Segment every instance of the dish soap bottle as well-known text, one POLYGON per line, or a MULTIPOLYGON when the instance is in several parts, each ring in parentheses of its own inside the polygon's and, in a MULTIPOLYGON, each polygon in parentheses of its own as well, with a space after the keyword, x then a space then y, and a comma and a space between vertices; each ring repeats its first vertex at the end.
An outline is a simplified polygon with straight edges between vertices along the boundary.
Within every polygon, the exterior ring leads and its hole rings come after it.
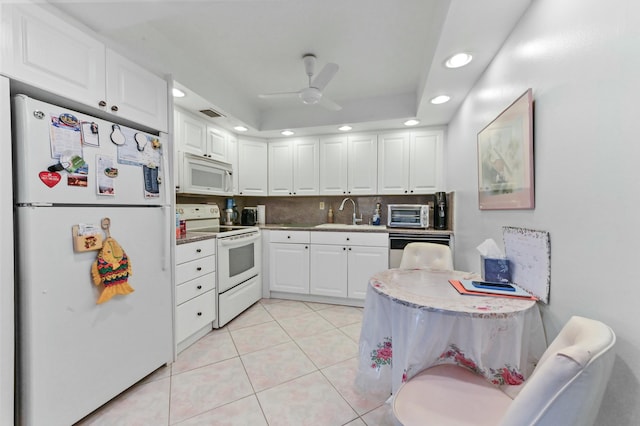
POLYGON ((334 221, 334 214, 331 206, 330 205, 328 212, 327 223, 333 223, 334 221))
POLYGON ((380 225, 381 219, 381 205, 380 203, 376 203, 376 207, 373 214, 372 220, 372 224, 375 225, 380 225))

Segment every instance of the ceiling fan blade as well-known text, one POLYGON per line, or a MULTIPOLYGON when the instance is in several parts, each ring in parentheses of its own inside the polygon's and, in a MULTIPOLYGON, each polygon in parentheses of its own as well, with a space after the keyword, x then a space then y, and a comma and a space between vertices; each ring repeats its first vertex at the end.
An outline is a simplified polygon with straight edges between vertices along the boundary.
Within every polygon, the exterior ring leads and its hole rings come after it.
POLYGON ((342 109, 342 107, 333 101, 323 96, 319 101, 319 105, 323 106, 323 107, 331 110, 338 111, 342 109))
POLYGON ((311 83, 311 87, 314 87, 322 91, 335 75, 339 68, 337 64, 333 63, 327 63, 323 68, 316 76, 311 83))
POLYGON ((286 98, 295 97, 299 96, 300 92, 301 91, 296 91, 298 92, 283 92, 277 93, 261 94, 257 96, 260 98, 266 99, 281 98, 286 98))

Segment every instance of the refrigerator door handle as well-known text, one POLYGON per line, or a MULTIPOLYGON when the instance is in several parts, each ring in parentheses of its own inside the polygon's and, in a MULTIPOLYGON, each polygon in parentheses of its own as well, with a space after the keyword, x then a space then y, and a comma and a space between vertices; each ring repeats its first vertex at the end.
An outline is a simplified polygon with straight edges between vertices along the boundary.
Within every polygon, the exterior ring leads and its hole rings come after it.
MULTIPOLYGON (((162 245, 163 243, 162 252, 163 259, 162 264, 162 270, 165 271, 170 269, 170 256, 171 258, 170 249, 171 242, 169 232, 163 232, 162 245)), ((170 212, 170 206, 162 206, 163 216, 163 222, 165 223, 166 229, 170 229, 172 225, 172 222, 169 222, 170 212)))

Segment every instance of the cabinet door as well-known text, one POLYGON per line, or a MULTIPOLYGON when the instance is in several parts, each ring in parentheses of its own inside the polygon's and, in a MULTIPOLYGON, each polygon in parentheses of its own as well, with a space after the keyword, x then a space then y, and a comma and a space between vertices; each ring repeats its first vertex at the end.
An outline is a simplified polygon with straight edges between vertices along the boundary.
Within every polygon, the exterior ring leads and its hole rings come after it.
POLYGON ((403 133, 384 134, 378 136, 378 193, 383 194, 406 194, 408 191, 409 175, 409 149, 410 135, 408 131, 403 133))
POLYGON ((121 117, 166 133, 168 129, 167 123, 168 119, 167 109, 168 101, 168 88, 167 81, 152 73, 111 50, 106 48, 106 83, 107 105, 105 110, 121 117))
POLYGON ((226 138, 224 132, 214 127, 208 126, 206 134, 207 141, 206 146, 206 156, 214 159, 220 161, 227 162, 227 147, 226 138))
POLYGON ((319 195, 319 143, 317 139, 301 139, 293 141, 293 195, 319 195))
POLYGON ((206 155, 206 124, 202 121, 185 112, 175 109, 175 130, 177 135, 176 140, 177 150, 191 153, 197 155, 206 155))
POLYGON ((377 191, 377 135, 355 135, 348 138, 348 194, 375 194, 377 191))
POLYGON ((372 247, 350 246, 348 250, 348 297, 356 299, 365 299, 366 292, 370 277, 376 273, 388 269, 388 262, 389 250, 385 247, 372 247))
POLYGON ((269 258, 270 290, 305 294, 309 294, 309 244, 304 244, 270 243, 269 258))
POLYGON ((7 38, 2 44, 2 53, 0 57, 2 73, 14 79, 57 94, 93 107, 98 108, 99 102, 105 100, 105 48, 103 44, 50 13, 34 5, 2 5, 2 22, 3 36, 7 38))
POLYGON ((238 146, 238 171, 239 195, 245 195, 266 196, 268 192, 267 187, 268 174, 267 167, 268 162, 267 143, 263 141, 250 140, 246 139, 239 139, 238 146))
POLYGON ((442 176, 443 172, 442 165, 443 161, 442 146, 443 133, 440 131, 425 131, 423 132, 412 132, 410 141, 409 184, 410 193, 419 193, 417 194, 432 193, 442 188, 442 176))
POLYGON ((268 142, 268 165, 269 195, 292 195, 293 191, 293 146, 291 141, 287 141, 268 142))
POLYGON ((337 297, 347 297, 347 247, 339 245, 329 245, 311 244, 310 289, 310 294, 337 297))
POLYGON ((334 137, 324 138, 320 140, 320 195, 343 195, 347 193, 348 179, 348 163, 347 159, 348 153, 348 144, 346 135, 334 137))

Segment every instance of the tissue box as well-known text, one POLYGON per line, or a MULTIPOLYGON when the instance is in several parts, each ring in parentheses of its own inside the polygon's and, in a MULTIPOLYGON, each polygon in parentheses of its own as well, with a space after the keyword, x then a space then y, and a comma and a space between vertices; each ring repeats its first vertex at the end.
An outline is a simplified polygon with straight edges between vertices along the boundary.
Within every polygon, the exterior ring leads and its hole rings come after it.
POLYGON ((487 258, 481 255, 481 274, 484 280, 490 282, 511 282, 511 276, 509 264, 509 260, 505 258, 487 258))

